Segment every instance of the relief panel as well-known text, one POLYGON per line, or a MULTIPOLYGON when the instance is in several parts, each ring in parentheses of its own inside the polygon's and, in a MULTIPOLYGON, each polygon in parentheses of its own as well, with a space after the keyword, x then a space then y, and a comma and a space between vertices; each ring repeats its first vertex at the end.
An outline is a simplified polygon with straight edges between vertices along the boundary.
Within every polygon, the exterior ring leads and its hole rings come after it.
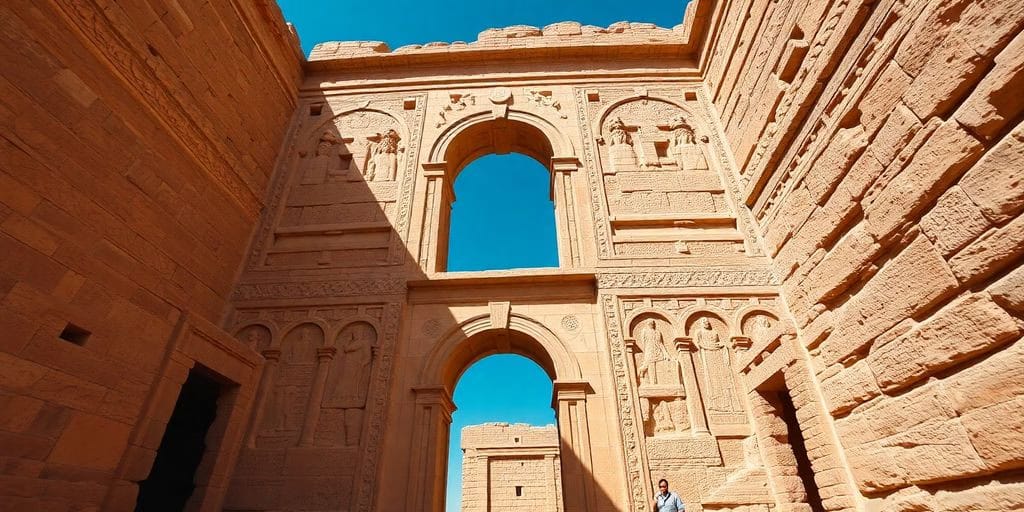
POLYGON ((696 115, 697 103, 676 102, 667 98, 681 98, 680 90, 649 92, 639 87, 635 90, 602 90, 599 94, 578 92, 578 105, 584 110, 584 151, 597 170, 591 173, 594 208, 598 223, 598 241, 602 257, 645 258, 668 258, 698 256, 741 256, 747 254, 747 240, 737 228, 737 220, 716 167, 709 164, 709 152, 713 150, 704 129, 696 127, 701 118, 696 115))

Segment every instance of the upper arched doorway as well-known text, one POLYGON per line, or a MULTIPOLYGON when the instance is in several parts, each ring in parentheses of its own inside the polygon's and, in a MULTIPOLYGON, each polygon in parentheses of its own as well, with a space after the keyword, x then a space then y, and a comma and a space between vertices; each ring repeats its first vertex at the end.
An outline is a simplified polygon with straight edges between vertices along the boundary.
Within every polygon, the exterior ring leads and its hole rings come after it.
POLYGON ((455 200, 451 206, 447 267, 447 271, 493 270, 548 267, 557 267, 559 263, 555 221, 554 204, 551 197, 551 179, 547 168, 528 156, 518 153, 503 155, 489 154, 474 160, 457 177, 454 184, 455 200))
POLYGON ((579 166, 572 143, 549 121, 532 113, 510 110, 505 117, 496 117, 490 112, 482 112, 468 116, 452 124, 436 140, 423 167, 427 180, 426 191, 427 201, 425 229, 421 243, 421 263, 428 271, 443 272, 448 270, 449 235, 452 218, 452 205, 457 200, 453 185, 463 170, 477 159, 487 155, 505 155, 516 152, 538 162, 548 171, 547 180, 549 198, 553 202, 559 267, 578 266, 580 257, 575 235, 577 215, 572 211, 575 203, 571 175, 579 166))

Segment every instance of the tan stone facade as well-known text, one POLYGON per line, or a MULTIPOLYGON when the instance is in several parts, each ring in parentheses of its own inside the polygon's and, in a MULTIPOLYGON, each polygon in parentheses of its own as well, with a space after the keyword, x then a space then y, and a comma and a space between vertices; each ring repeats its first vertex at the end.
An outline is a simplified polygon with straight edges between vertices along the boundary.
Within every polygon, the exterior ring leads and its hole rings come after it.
POLYGON ((524 424, 489 423, 464 427, 461 432, 462 466, 462 512, 495 511, 563 511, 560 467, 558 432, 554 425, 535 427, 524 424))
POLYGON ((622 22, 603 29, 571 23, 484 31, 477 42, 388 49, 379 43, 324 43, 304 62, 275 5, 268 2, 13 2, 0 6, 4 61, 0 202, 0 502, 14 510, 129 510, 154 483, 186 405, 216 404, 194 476, 189 510, 442 510, 452 389, 464 368, 490 353, 518 353, 538 362, 554 381, 562 509, 569 511, 649 510, 655 481, 667 477, 691 510, 1007 510, 1024 506, 1024 435, 1018 413, 1024 403, 1024 219, 1024 131, 1024 9, 1019 1, 691 1, 683 24, 671 29, 622 22), (464 166, 481 155, 513 151, 533 157, 550 169, 560 268, 468 273, 445 273, 452 183, 464 166), (207 395, 184 392, 205 381, 207 395))

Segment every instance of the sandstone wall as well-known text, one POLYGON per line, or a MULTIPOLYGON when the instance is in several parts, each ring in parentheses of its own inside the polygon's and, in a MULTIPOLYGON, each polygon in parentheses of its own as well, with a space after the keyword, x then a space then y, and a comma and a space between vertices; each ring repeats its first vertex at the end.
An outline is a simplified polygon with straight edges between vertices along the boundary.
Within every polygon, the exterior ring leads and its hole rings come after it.
MULTIPOLYGON (((142 463, 144 479, 153 450, 134 450, 123 458, 129 439, 139 438, 144 407, 164 365, 167 347, 187 315, 213 339, 259 211, 294 104, 300 71, 297 47, 273 2, 213 2, 162 0, 135 2, 11 1, 0 6, 0 59, 3 63, 0 100, 0 428, 0 509, 91 509, 102 502, 115 473, 124 478, 128 461, 142 463), (59 338, 68 322, 88 332, 70 335, 78 344, 59 338)), ((149 403, 146 410, 173 407, 176 390, 149 403)))
POLYGON ((741 175, 745 200, 758 222, 814 375, 812 393, 829 412, 841 452, 814 463, 816 478, 847 463, 850 468, 820 479, 841 482, 846 474, 860 492, 825 502, 829 510, 864 504, 898 510, 965 509, 1003 510, 1021 506, 1024 433, 1018 417, 1024 401, 1024 320, 1022 253, 1024 249, 1024 127, 1020 124, 1024 97, 1024 3, 1008 1, 779 1, 753 0, 724 3, 708 50, 707 84, 741 175))
POLYGON ((562 510, 560 462, 558 455, 558 432, 554 425, 534 427, 525 424, 488 423, 463 427, 462 432, 462 512, 489 511, 562 510))

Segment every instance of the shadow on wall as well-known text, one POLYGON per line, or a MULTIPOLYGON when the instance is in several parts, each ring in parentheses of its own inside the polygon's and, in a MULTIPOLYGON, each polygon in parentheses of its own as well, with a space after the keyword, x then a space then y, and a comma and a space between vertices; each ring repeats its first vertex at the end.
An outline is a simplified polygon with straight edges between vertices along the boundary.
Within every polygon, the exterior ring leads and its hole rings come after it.
MULTIPOLYGON (((538 362, 555 379, 553 356, 529 336, 504 328, 488 330, 461 346, 455 361, 444 361, 445 368, 457 368, 449 385, 439 389, 408 388, 403 376, 420 374, 422 361, 414 354, 430 348, 412 347, 399 359, 400 321, 411 314, 406 282, 428 280, 423 268, 444 268, 452 176, 446 168, 438 175, 420 158, 418 144, 426 96, 382 95, 369 105, 365 99, 334 97, 308 100, 294 116, 289 153, 282 156, 264 218, 236 291, 230 331, 266 358, 260 387, 223 506, 225 510, 410 510, 443 510, 445 468, 454 379, 471 363, 493 353, 522 354, 538 362), (401 499, 388 492, 394 479, 405 482, 401 499), (417 416, 413 427, 397 424, 414 415, 433 410, 428 418, 417 416)), ((562 475, 567 510, 618 510, 621 506, 602 493, 585 467, 590 467, 589 452, 576 454, 585 422, 562 432, 562 475)), ((508 146, 546 162, 553 153, 543 134, 521 123, 508 146)), ((495 150, 479 144, 480 128, 457 138, 448 156, 463 155, 452 169, 461 170, 465 163, 495 150)), ((585 394, 593 392, 576 377, 573 389, 555 389, 564 414, 585 415, 585 394)), ((456 325, 447 303, 437 305, 441 316, 411 327, 433 333, 431 325, 456 325)))

